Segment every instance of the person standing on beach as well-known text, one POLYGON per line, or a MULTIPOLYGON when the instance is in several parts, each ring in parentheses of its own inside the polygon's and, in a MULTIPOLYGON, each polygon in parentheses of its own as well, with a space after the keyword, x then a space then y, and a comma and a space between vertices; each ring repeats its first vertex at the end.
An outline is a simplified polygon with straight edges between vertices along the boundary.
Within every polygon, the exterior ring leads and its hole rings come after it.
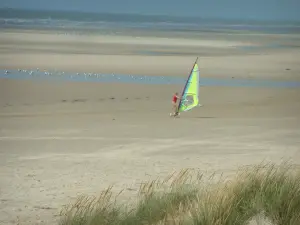
POLYGON ((178 114, 177 109, 178 107, 177 102, 180 98, 181 99, 178 95, 177 91, 173 96, 172 99, 173 113, 172 115, 172 113, 169 115, 174 116, 176 116, 178 114))

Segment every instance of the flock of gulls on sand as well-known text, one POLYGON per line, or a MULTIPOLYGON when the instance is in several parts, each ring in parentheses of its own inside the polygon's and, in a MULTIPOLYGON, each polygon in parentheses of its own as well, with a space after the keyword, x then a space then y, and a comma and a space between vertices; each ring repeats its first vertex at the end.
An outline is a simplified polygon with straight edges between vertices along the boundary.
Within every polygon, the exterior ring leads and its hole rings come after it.
POLYGON ((182 83, 183 79, 179 78, 178 80, 170 77, 160 76, 156 76, 134 75, 119 75, 111 73, 112 74, 89 73, 83 72, 85 73, 73 73, 54 70, 53 71, 41 70, 38 68, 34 69, 27 69, 9 70, 4 70, 5 77, 18 78, 49 78, 73 80, 85 80, 89 79, 103 81, 107 80, 108 81, 116 80, 125 81, 135 81, 151 83, 168 83, 170 84, 176 82, 182 83))

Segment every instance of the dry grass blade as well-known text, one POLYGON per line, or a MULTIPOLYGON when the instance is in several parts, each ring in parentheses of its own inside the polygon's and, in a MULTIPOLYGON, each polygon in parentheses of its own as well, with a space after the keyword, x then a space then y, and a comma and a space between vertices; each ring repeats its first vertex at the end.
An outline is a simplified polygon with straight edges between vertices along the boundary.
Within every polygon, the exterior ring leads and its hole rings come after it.
MULTIPOLYGON (((98 199, 81 196, 72 206, 65 209, 61 225, 151 225, 169 225, 173 224, 184 225, 247 225, 248 221, 258 215, 262 215, 268 218, 275 225, 300 225, 300 170, 285 164, 277 166, 273 164, 269 164, 265 165, 261 164, 239 170, 235 179, 225 181, 221 180, 215 183, 211 183, 204 187, 202 182, 203 174, 193 174, 189 169, 174 173, 162 180, 158 179, 142 184, 139 191, 139 197, 136 205, 132 208, 117 206, 116 201, 112 201, 113 197, 111 186, 101 194, 98 199)), ((210 177, 212 181, 215 174, 210 177)))

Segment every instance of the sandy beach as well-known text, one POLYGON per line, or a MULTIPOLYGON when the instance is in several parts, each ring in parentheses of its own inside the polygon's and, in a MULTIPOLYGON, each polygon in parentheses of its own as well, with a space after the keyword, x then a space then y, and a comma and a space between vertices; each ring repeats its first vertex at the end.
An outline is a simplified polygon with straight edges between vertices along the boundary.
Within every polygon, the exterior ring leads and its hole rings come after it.
MULTIPOLYGON (((172 92, 183 90, 183 85, 156 85, 109 83, 50 82, 38 80, 16 80, 1 78, 0 89, 0 223, 5 225, 20 224, 54 224, 58 221, 60 209, 81 194, 95 195, 110 185, 114 185, 116 191, 128 188, 128 195, 134 193, 141 182, 153 178, 162 177, 185 168, 194 168, 204 172, 232 173, 240 166, 246 166, 264 161, 279 163, 286 159, 298 165, 300 161, 300 88, 228 87, 205 86, 200 88, 200 99, 203 106, 182 115, 177 119, 170 118, 172 92)), ((300 52, 295 48, 264 48, 248 51, 241 47, 257 46, 265 44, 266 37, 259 37, 239 40, 238 36, 213 39, 207 38, 199 40, 184 38, 166 38, 95 35, 91 36, 77 35, 61 35, 51 32, 12 30, 1 30, 0 35, 0 70, 23 69, 56 70, 77 73, 89 72, 96 73, 187 77, 194 60, 198 56, 202 77, 228 78, 233 79, 240 78, 283 81, 300 81, 300 52), (154 55, 144 54, 150 51, 161 52, 165 54, 154 55)), ((298 39, 279 35, 275 41, 286 43, 292 41, 299 46, 298 39)))

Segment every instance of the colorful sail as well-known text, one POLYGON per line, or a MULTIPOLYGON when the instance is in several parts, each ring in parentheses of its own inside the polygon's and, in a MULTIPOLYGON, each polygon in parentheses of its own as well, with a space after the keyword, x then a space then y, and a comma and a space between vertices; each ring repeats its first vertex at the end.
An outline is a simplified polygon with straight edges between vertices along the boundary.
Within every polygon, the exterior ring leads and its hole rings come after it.
POLYGON ((182 98, 179 103, 178 108, 178 112, 181 112, 190 110, 199 105, 199 68, 197 64, 197 59, 196 62, 195 62, 191 72, 186 83, 182 94, 182 98))

